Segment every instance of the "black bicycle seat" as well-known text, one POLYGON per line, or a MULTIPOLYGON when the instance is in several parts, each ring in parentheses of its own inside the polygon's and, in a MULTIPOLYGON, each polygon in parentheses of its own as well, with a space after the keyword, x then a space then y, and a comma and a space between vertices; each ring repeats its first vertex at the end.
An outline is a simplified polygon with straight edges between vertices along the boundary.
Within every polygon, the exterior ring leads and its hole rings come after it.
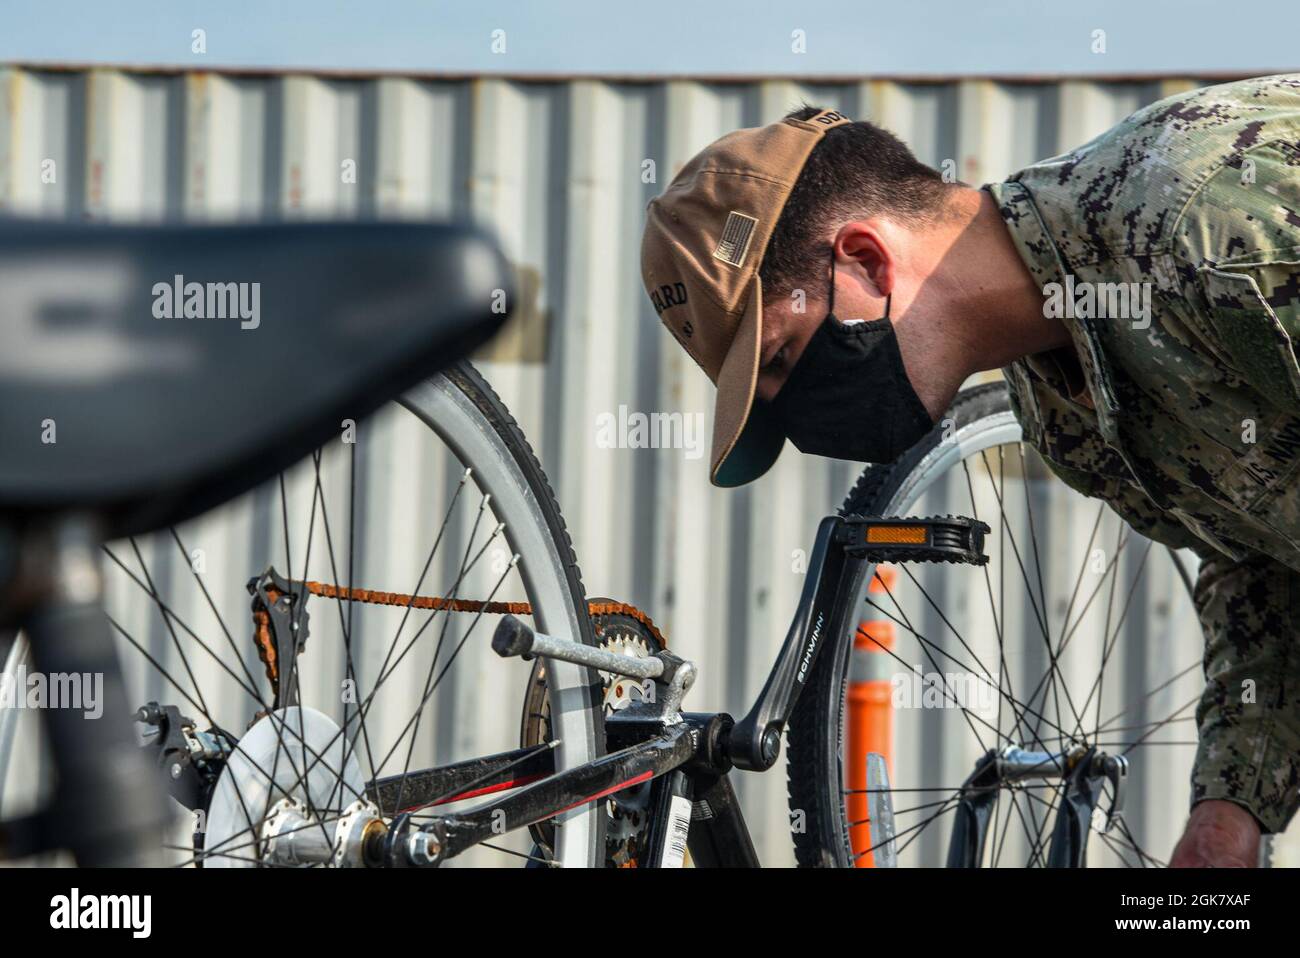
POLYGON ((205 226, 91 226, 0 219, 0 510, 10 513, 85 509, 103 514, 109 536, 134 534, 186 519, 251 488, 341 433, 343 419, 355 420, 485 342, 503 323, 514 295, 508 265, 493 241, 469 226, 382 222, 205 226))

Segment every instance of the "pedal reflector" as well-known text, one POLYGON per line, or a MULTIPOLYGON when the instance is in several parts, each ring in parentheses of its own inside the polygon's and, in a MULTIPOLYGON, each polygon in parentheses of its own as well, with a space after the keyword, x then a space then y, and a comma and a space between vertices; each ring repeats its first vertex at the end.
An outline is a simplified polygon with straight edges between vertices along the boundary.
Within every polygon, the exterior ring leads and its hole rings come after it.
POLYGON ((896 525, 872 525, 867 528, 865 542, 872 544, 909 544, 924 545, 928 540, 928 531, 926 527, 921 525, 914 526, 896 525))
POLYGON ((867 754, 867 769, 868 809, 872 852, 875 868, 897 867, 896 833, 887 766, 884 757, 878 753, 872 752, 867 754))

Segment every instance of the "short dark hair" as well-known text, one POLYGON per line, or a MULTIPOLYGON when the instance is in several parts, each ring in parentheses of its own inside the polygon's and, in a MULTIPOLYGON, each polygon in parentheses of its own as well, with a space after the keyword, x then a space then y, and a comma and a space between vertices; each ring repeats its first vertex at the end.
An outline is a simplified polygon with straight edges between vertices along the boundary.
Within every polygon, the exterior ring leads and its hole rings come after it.
MULTIPOLYGON (((759 272, 765 296, 785 295, 809 280, 811 264, 829 256, 830 248, 822 237, 834 223, 887 213, 908 223, 931 223, 943 217, 951 190, 938 171, 918 161, 909 148, 893 134, 867 121, 858 121, 828 130, 809 156, 769 240, 759 272)), ((824 108, 806 105, 789 113, 786 118, 808 120, 824 108)))

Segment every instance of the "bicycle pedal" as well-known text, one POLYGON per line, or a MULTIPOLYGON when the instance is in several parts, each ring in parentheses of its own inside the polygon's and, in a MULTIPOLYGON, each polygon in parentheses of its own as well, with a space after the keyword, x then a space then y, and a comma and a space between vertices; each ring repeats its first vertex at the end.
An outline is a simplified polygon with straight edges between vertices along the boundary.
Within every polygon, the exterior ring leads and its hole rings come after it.
POLYGON ((962 516, 885 518, 873 516, 850 515, 843 518, 839 536, 847 554, 874 562, 941 562, 985 565, 989 558, 983 551, 984 536, 990 532, 989 526, 980 520, 962 516))

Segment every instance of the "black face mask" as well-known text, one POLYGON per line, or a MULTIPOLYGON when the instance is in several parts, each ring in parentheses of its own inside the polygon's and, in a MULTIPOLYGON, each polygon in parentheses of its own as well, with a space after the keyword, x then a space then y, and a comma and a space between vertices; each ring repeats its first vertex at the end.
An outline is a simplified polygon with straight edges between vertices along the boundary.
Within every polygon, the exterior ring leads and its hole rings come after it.
POLYGON ((890 463, 928 433, 934 424, 907 377, 889 311, 890 297, 886 298, 885 317, 879 320, 845 325, 834 316, 834 260, 832 256, 830 304, 826 320, 813 335, 770 408, 788 438, 802 453, 874 463, 890 463))

